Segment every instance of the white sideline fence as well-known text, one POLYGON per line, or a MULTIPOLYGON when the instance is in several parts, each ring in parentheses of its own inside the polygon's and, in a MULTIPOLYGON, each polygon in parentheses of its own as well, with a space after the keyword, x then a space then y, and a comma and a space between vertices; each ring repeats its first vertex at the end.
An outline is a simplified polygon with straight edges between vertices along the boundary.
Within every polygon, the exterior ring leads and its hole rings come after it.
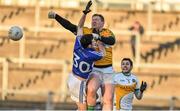
MULTIPOLYGON (((63 94, 67 93, 67 90, 65 90, 67 76, 64 75, 68 75, 67 66, 67 64, 65 60, 46 59, 25 59, 13 58, 9 58, 13 63, 17 63, 21 64, 22 63, 45 64, 54 64, 58 65, 63 66, 63 71, 62 71, 64 79, 63 80, 61 83, 62 85, 61 89, 58 89, 56 93, 55 91, 56 94, 65 93, 63 94)), ((3 78, 2 79, 2 90, 1 88, 0 92, 2 92, 2 96, 3 100, 4 98, 7 93, 11 93, 24 94, 36 95, 40 94, 47 95, 49 92, 45 90, 44 91, 40 90, 41 91, 35 90, 37 91, 25 90, 16 90, 8 89, 8 79, 9 73, 8 75, 9 61, 8 63, 7 58, 0 58, 0 63, 2 63, 3 78)), ((173 69, 180 69, 180 65, 174 64, 160 64, 144 63, 140 63, 140 65, 135 64, 134 67, 139 68, 163 68, 168 69, 166 68, 173 69)), ((117 62, 113 65, 119 67, 121 63, 117 62)))
MULTIPOLYGON (((66 82, 68 75, 67 68, 67 64, 65 60, 61 60, 47 59, 24 59, 12 58, 8 58, 14 63, 25 63, 42 64, 53 64, 62 66, 63 68, 62 72, 63 76, 61 76, 61 74, 59 75, 64 78, 62 80, 61 78, 61 83, 58 83, 62 86, 59 86, 59 89, 56 90, 58 91, 53 93, 58 94, 58 95, 61 94, 61 100, 64 100, 65 99, 67 95, 66 95, 67 93, 66 82)), ((0 89, 0 92, 3 94, 1 95, 3 100, 5 100, 5 95, 6 97, 7 93, 15 93, 19 94, 36 95, 45 95, 47 96, 49 92, 48 90, 42 90, 44 91, 40 90, 38 91, 37 89, 36 91, 30 90, 20 90, 8 89, 8 80, 9 74, 8 70, 9 68, 9 64, 7 60, 5 59, 7 58, 0 58, 0 63, 2 63, 2 78, 3 76, 2 81, 2 89, 0 89)))

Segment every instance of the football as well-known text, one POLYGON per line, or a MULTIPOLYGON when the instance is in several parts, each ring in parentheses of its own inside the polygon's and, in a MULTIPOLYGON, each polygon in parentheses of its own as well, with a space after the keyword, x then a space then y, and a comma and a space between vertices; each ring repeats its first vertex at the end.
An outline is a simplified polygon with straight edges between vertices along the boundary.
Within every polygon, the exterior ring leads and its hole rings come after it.
POLYGON ((17 41, 20 40, 23 36, 23 32, 21 28, 18 26, 13 26, 9 29, 8 36, 11 40, 17 41))

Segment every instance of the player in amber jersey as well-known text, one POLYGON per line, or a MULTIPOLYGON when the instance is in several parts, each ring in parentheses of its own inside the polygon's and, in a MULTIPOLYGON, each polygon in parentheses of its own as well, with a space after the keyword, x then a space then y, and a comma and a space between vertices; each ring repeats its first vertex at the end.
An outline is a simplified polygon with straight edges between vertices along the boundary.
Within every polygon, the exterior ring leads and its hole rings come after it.
POLYGON ((140 87, 139 82, 136 76, 133 74, 131 72, 133 65, 132 60, 128 58, 124 58, 121 63, 122 72, 120 73, 115 74, 113 82, 115 85, 115 101, 116 107, 115 105, 116 110, 132 110, 132 104, 134 94, 135 96, 138 100, 142 99, 143 93, 147 86, 146 82, 141 81, 143 82, 142 83, 140 87))
MULTIPOLYGON (((112 45, 113 45, 115 41, 115 37, 113 33, 108 29, 104 28, 100 31, 99 32, 97 31, 95 30, 97 29, 84 27, 83 30, 84 34, 90 34, 94 33, 99 35, 99 36, 98 40, 103 41, 101 42, 105 43, 106 56, 102 59, 98 61, 95 62, 95 66, 93 67, 99 67, 97 68, 101 67, 105 67, 112 66, 112 45)), ((95 14, 92 16, 97 17, 102 15, 96 14, 95 14)))

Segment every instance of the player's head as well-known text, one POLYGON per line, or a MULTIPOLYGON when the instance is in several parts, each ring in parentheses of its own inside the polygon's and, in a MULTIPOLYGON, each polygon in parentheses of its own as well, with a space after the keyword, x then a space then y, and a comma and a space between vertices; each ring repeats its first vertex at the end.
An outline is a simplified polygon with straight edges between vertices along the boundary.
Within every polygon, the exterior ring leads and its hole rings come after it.
POLYGON ((129 58, 123 58, 121 62, 121 66, 122 72, 126 74, 127 73, 131 72, 131 71, 133 67, 133 63, 131 59, 129 58))
POLYGON ((92 44, 93 37, 92 34, 86 34, 84 35, 83 35, 80 41, 83 48, 87 48, 88 46, 92 44))
POLYGON ((98 29, 98 30, 103 28, 104 24, 105 21, 103 16, 100 14, 94 14, 92 17, 92 23, 91 21, 92 28, 98 29))

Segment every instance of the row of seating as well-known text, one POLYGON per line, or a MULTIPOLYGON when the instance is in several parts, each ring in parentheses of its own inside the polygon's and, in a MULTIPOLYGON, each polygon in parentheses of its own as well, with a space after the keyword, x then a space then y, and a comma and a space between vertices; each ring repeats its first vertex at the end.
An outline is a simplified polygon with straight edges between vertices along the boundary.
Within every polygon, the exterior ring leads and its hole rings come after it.
POLYGON ((174 20, 169 21, 167 24, 163 24, 161 28, 160 27, 156 29, 158 30, 156 31, 166 31, 167 29, 171 30, 173 27, 177 27, 179 23, 179 18, 180 20, 179 16, 176 16, 175 20, 173 17, 174 20))
MULTIPOLYGON (((49 70, 43 70, 41 75, 36 75, 36 76, 32 78, 28 78, 26 82, 25 83, 15 84, 16 85, 11 88, 14 90, 21 90, 25 88, 27 88, 31 86, 36 84, 38 81, 43 80, 46 76, 50 76, 51 75, 51 71, 49 70)), ((13 95, 14 96, 16 95, 13 93, 10 94, 9 92, 5 97, 5 98, 7 101, 9 97, 10 99, 13 95)))
POLYGON ((162 84, 163 80, 165 83, 168 79, 170 74, 168 75, 159 75, 158 80, 157 82, 154 78, 150 84, 150 88, 152 89, 157 85, 158 85, 162 84))
MULTIPOLYGON (((104 15, 106 22, 110 27, 120 29, 124 27, 125 28, 129 27, 133 22, 138 20, 144 27, 146 30, 147 24, 147 18, 145 15, 148 13, 137 11, 138 12, 132 11, 121 11, 123 10, 117 11, 110 11, 112 10, 107 11, 101 10, 103 11, 100 10, 99 9, 97 13, 101 13, 104 15), (122 26, 119 27, 117 26, 118 24, 122 26), (141 16, 145 16, 146 17, 141 17, 141 16)), ((35 25, 34 21, 35 15, 35 7, 34 9, 30 8, 21 8, 17 7, 17 9, 13 9, 16 11, 10 11, 12 10, 8 8, 1 11, 3 11, 6 13, 8 12, 9 14, 4 14, 1 20, 1 21, 4 25, 6 24, 10 24, 7 22, 13 23, 18 22, 16 23, 20 24, 19 22, 21 21, 22 26, 28 29, 29 25, 35 25), (15 19, 11 19, 14 15, 18 15, 15 19), (8 18, 10 19, 6 22, 3 22, 8 19, 8 18), (19 20, 19 21, 16 20, 20 19, 19 20), (21 13, 20 15, 18 14, 21 13), (9 13, 8 11, 9 9, 9 13), (30 19, 31 17, 31 21, 30 19)), ((55 11, 62 16, 68 19, 74 23, 77 24, 77 23, 79 19, 79 14, 82 12, 78 9, 68 9, 70 10, 64 9, 54 9, 42 8, 40 12, 40 26, 45 27, 55 27, 59 26, 54 22, 56 21, 49 20, 47 17, 47 15, 50 10, 54 10, 55 11)), ((176 14, 162 13, 158 13, 156 12, 153 16, 153 20, 154 24, 152 24, 153 28, 154 29, 158 31, 166 31, 166 29, 174 27, 179 28, 178 26, 179 22, 179 18, 176 14), (157 20, 162 19, 162 18, 167 20, 165 21, 162 21, 160 22, 157 20), (168 22, 170 23, 166 23, 166 21, 170 21, 168 22)), ((88 18, 87 19, 86 23, 87 22, 89 23, 90 22, 88 18)))
POLYGON ((1 19, 1 23, 3 23, 7 20, 9 19, 13 19, 13 16, 18 16, 18 15, 23 13, 26 9, 27 8, 18 8, 15 10, 13 10, 8 13, 4 14, 2 18, 1 19))
POLYGON ((168 42, 166 43, 160 44, 158 48, 154 48, 150 50, 150 51, 145 53, 144 55, 142 54, 141 53, 141 58, 146 62, 153 62, 155 59, 160 59, 162 56, 163 50, 164 52, 164 56, 167 56, 169 50, 171 50, 171 52, 173 52, 176 45, 177 46, 179 50, 180 44, 180 39, 176 39, 176 40, 172 42, 168 42), (158 57, 157 58, 155 57, 155 53, 158 53, 158 57), (152 60, 149 59, 150 57, 151 59, 152 60))
POLYGON ((6 44, 10 43, 10 40, 6 37, 1 37, 0 39, 1 39, 0 43, 0 47, 1 47, 5 44, 8 43, 6 44))
POLYGON ((51 53, 56 49, 60 48, 60 46, 65 46, 67 43, 67 41, 62 39, 61 41, 60 39, 57 45, 53 45, 53 44, 48 47, 46 47, 40 51, 36 52, 34 53, 36 54, 32 54, 31 53, 30 58, 37 58, 42 55, 43 56, 44 56, 49 53, 51 53))

